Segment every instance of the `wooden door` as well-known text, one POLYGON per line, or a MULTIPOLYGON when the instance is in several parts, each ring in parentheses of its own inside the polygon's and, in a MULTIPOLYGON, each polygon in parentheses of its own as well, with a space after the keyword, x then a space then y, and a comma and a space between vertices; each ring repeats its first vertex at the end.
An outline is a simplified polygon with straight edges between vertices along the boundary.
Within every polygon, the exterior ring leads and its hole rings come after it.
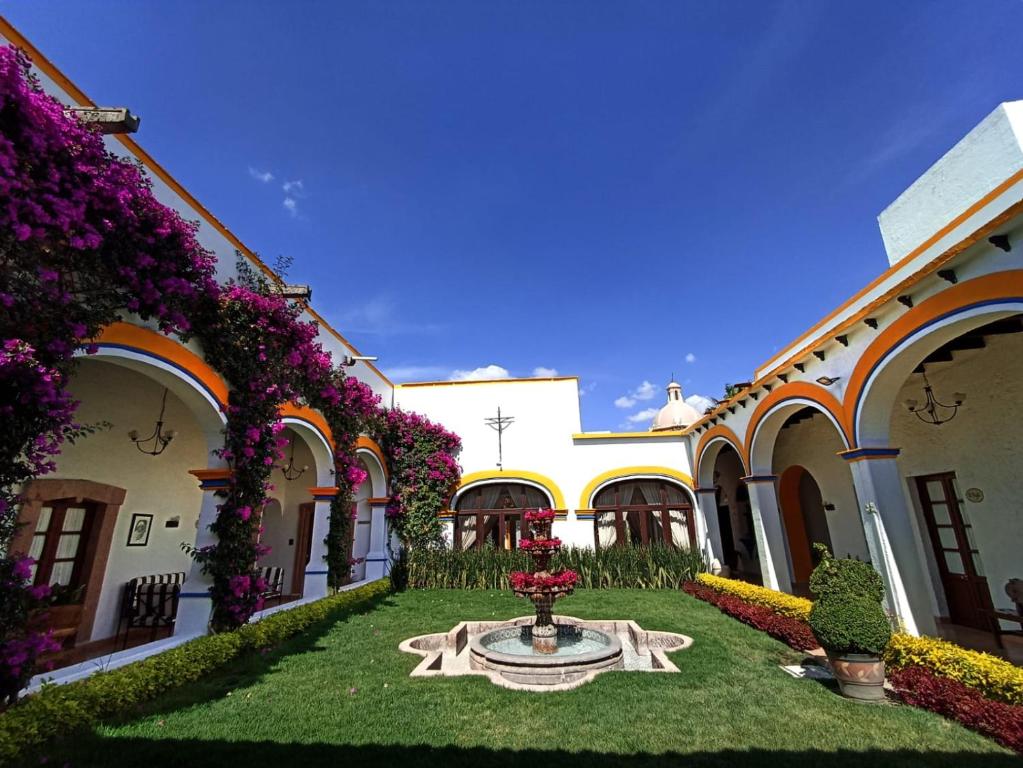
POLYGON ((298 511, 298 523, 297 528, 291 592, 298 595, 303 595, 304 585, 305 572, 310 560, 315 506, 313 502, 299 504, 298 511))
POLYGON ((972 528, 965 515, 954 472, 915 477, 920 499, 948 606, 950 619, 955 623, 985 630, 991 629, 992 603, 987 581, 984 575, 972 528))

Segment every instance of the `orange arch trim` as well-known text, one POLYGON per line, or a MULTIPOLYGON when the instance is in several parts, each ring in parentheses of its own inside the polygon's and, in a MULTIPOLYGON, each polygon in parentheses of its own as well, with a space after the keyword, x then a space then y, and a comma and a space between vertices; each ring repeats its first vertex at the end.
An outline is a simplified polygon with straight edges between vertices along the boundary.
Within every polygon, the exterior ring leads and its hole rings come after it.
MULTIPOLYGON (((752 463, 752 440, 760 423, 768 412, 779 403, 791 399, 809 400, 831 415, 840 427, 847 444, 851 446, 855 444, 851 438, 843 405, 829 392, 821 386, 804 382, 792 382, 774 390, 759 403, 752 416, 747 427, 744 444, 747 458, 752 463)), ((751 465, 749 471, 755 471, 751 465)))
POLYGON ((748 463, 748 457, 745 451, 743 443, 729 427, 720 424, 703 433, 698 443, 695 454, 695 467, 694 476, 698 479, 700 475, 700 470, 704 452, 714 438, 723 439, 731 445, 739 456, 744 475, 749 474, 748 463))
POLYGON ((228 386, 218 373, 199 356, 175 340, 160 333, 124 322, 116 322, 104 328, 93 341, 97 344, 144 352, 167 362, 182 370, 200 383, 216 400, 223 410, 228 400, 228 386))
POLYGON ((1011 270, 994 273, 959 283, 924 301, 901 316, 877 336, 860 357, 850 377, 845 396, 846 429, 848 434, 855 435, 856 410, 868 379, 876 367, 890 352, 907 338, 928 324, 948 314, 985 302, 1023 298, 1023 270, 1011 270))
POLYGON ((307 406, 299 405, 292 403, 288 403, 281 407, 280 414, 285 418, 289 417, 299 419, 307 422, 321 433, 327 441, 333 453, 336 449, 332 432, 327 422, 319 412, 307 406))
POLYGON ((363 449, 368 451, 376 457, 379 462, 384 474, 385 483, 389 482, 389 477, 388 466, 381 446, 373 439, 362 434, 356 442, 356 449, 363 449))

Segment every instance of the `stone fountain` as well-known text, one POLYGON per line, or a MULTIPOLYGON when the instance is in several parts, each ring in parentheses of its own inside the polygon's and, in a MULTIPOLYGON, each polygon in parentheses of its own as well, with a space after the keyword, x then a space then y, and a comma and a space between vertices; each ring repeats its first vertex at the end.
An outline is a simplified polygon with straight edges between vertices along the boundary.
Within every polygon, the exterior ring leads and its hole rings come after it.
POLYGON ((613 670, 679 671, 665 653, 690 646, 692 639, 675 633, 646 631, 630 620, 588 621, 553 613, 555 601, 572 593, 578 579, 576 572, 566 569, 550 570, 550 562, 561 548, 560 540, 550 535, 555 513, 552 509, 526 512, 531 535, 518 544, 531 558, 532 570, 511 572, 508 577, 515 595, 531 599, 536 617, 522 617, 507 621, 461 622, 448 632, 412 637, 400 645, 401 650, 423 656, 423 661, 411 672, 415 676, 482 674, 498 685, 519 690, 544 691, 565 690, 586 683, 602 672, 613 670))

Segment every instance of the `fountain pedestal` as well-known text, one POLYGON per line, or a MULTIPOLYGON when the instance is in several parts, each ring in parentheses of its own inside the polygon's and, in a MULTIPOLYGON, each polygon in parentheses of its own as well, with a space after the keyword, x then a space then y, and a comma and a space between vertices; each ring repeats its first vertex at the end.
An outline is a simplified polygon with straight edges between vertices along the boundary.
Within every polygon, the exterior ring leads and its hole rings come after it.
POLYGON ((552 572, 548 570, 550 560, 561 548, 561 540, 551 537, 551 528, 555 514, 552 509, 526 513, 526 519, 530 526, 532 538, 520 541, 520 548, 528 553, 534 566, 531 572, 513 572, 509 577, 516 595, 529 598, 534 604, 536 619, 531 629, 532 647, 537 654, 556 654, 558 647, 558 628, 553 619, 553 607, 556 599, 573 591, 577 575, 572 571, 563 569, 552 572))

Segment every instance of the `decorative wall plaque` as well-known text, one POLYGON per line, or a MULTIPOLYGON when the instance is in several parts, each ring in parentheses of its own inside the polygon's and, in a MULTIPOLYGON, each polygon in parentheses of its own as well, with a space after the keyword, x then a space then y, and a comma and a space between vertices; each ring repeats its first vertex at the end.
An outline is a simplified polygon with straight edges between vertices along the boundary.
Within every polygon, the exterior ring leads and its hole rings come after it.
POLYGON ((978 488, 974 487, 966 490, 965 495, 965 499, 973 503, 979 503, 984 501, 984 492, 978 488))

